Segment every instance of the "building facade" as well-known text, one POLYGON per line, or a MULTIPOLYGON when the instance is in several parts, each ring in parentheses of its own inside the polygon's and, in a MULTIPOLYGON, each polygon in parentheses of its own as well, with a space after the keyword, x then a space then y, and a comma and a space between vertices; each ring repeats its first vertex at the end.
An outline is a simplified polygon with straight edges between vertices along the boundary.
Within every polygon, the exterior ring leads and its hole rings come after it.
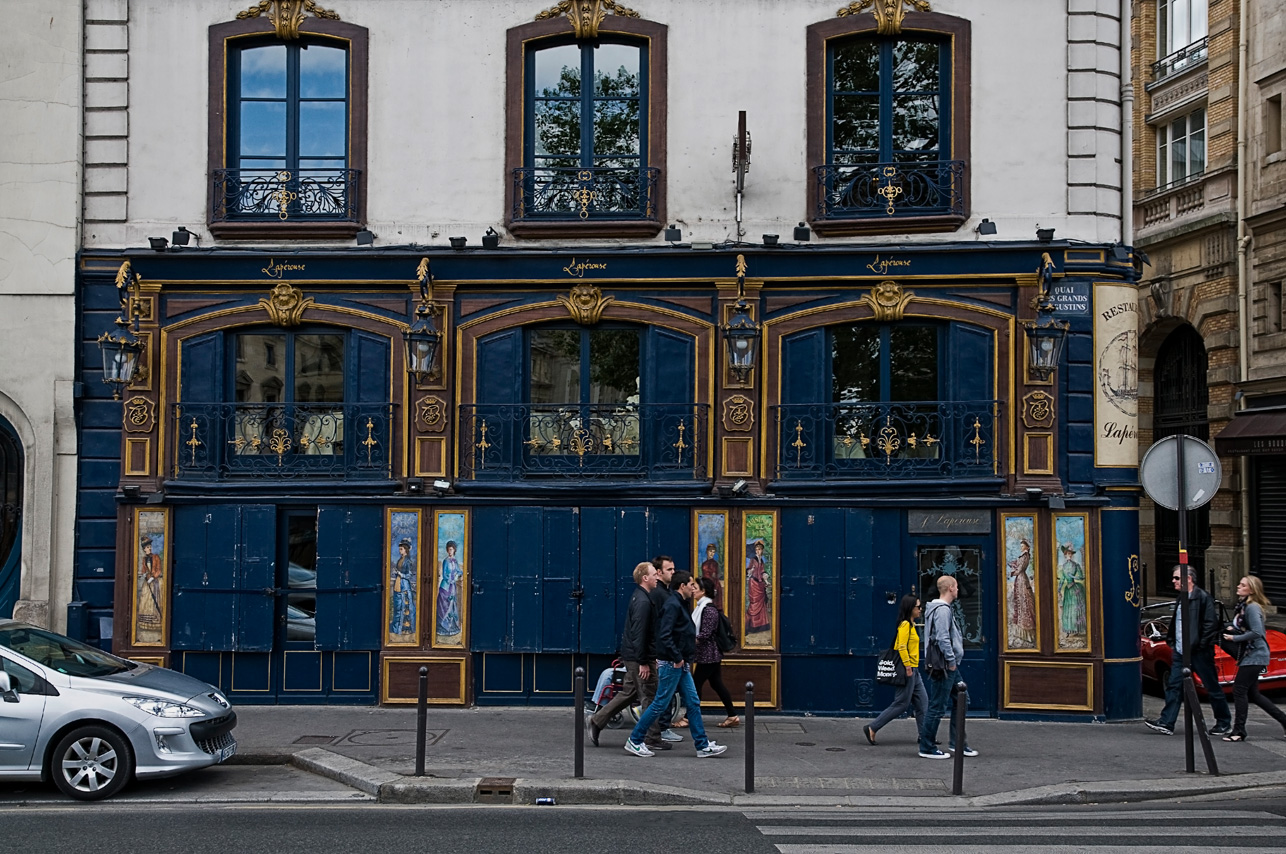
POLYGON ((568 703, 575 666, 597 673, 615 651, 635 563, 658 553, 714 579, 740 641, 725 665, 766 707, 797 711, 872 712, 886 700, 872 678, 903 594, 928 592, 942 573, 959 579, 972 707, 993 714, 1139 715, 1138 312, 1135 260, 1122 238, 1121 14, 1111 3, 1040 2, 1018 26, 1005 3, 676 2, 379 2, 325 8, 313 2, 91 3, 127 56, 127 139, 115 195, 100 196, 79 263, 82 418, 76 579, 91 616, 112 618, 118 653, 162 662, 218 684, 239 702, 411 702, 424 665, 434 703, 568 703), (92 343, 118 320, 130 344, 101 361, 92 343))
MULTIPOLYGON (((1141 449, 1168 435, 1186 433, 1213 443, 1222 460, 1223 485, 1209 506, 1189 513, 1189 555, 1213 593, 1230 600, 1240 576, 1250 572, 1261 576, 1271 599, 1286 602, 1286 496, 1283 492, 1284 382, 1280 294, 1283 265, 1281 226, 1283 207, 1280 99, 1283 85, 1283 30, 1275 3, 1210 0, 1163 0, 1134 4, 1134 225, 1135 243, 1149 258, 1140 285, 1141 449)), ((1178 554, 1178 514, 1143 501, 1143 552, 1150 592, 1169 593, 1167 574, 1178 554)))

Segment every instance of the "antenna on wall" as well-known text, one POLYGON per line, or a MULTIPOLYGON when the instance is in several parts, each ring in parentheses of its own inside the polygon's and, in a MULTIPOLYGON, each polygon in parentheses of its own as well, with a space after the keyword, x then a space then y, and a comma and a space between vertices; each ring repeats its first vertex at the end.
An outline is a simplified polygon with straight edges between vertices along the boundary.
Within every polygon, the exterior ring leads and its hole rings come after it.
POLYGON ((746 111, 742 110, 738 115, 738 129, 733 141, 732 157, 733 161, 733 171, 735 175, 735 202, 737 233, 738 240, 745 235, 742 225, 742 204, 745 181, 745 177, 750 167, 752 142, 746 127, 746 111))

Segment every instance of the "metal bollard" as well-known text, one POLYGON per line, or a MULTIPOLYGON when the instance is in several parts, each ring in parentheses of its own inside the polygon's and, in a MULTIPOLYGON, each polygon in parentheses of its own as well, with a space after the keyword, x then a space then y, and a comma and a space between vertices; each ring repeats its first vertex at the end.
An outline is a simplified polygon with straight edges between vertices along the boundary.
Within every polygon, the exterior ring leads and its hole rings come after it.
POLYGON ((745 792, 749 794, 754 792, 754 737, 755 733, 754 718, 754 682, 746 682, 745 691, 745 792))
POLYGON ((1194 680, 1190 669, 1185 667, 1182 672, 1184 677, 1183 683, 1186 733, 1185 731, 1185 750, 1186 770, 1190 773, 1195 773, 1195 763, 1193 738, 1195 733, 1200 739, 1210 776, 1219 776, 1217 762, 1196 692, 1194 680))
POLYGON ((582 778, 584 774, 583 760, 584 756, 584 707, 585 671, 583 667, 575 667, 574 695, 575 711, 574 718, 575 722, 574 751, 574 778, 582 778))
POLYGON ((955 732, 955 750, 953 758, 953 783, 952 794, 961 796, 963 787, 964 753, 967 742, 965 729, 966 725, 966 712, 968 699, 966 683, 962 681, 956 684, 955 706, 953 712, 952 728, 955 732))
POLYGON ((420 666, 419 671, 419 679, 417 705, 417 723, 415 776, 420 777, 425 776, 425 760, 427 713, 428 683, 428 666, 420 666))

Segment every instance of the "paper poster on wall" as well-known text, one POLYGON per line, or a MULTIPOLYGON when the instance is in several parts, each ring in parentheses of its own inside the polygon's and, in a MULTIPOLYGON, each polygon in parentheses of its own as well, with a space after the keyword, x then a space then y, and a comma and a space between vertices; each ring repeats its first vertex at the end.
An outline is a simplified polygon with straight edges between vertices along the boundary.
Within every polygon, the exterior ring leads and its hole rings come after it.
POLYGON ((743 558, 744 574, 742 584, 743 628, 742 649, 760 648, 769 649, 775 646, 775 625, 778 579, 776 530, 777 517, 775 511, 747 512, 743 515, 744 533, 744 547, 743 558))
POLYGON ((134 620, 132 642, 134 646, 165 646, 165 631, 168 614, 168 509, 136 509, 134 521, 137 538, 134 562, 134 620))
POLYGON ((1039 646, 1039 631, 1037 593, 1037 561, 1039 557, 1036 535, 1036 519, 1034 515, 1002 514, 1005 553, 1003 586, 1005 631, 1005 652, 1035 651, 1039 646))
POLYGON ((1138 423, 1138 296, 1134 287, 1097 283, 1094 289, 1094 338, 1093 345, 1095 386, 1095 465, 1105 467, 1134 467, 1138 465, 1137 431, 1138 423))
POLYGON ((389 534, 386 549, 386 570, 387 588, 385 600, 386 618, 385 646, 419 646, 420 556, 420 510, 391 508, 387 512, 386 530, 389 534))
POLYGON ((468 578, 469 574, 468 510, 440 510, 434 512, 434 576, 432 645, 436 648, 465 648, 468 578))
POLYGON ((697 533, 693 565, 699 568, 699 575, 708 578, 713 582, 715 589, 714 601, 721 611, 726 609, 725 596, 725 567, 727 559, 727 511, 694 511, 696 520, 695 528, 697 533))

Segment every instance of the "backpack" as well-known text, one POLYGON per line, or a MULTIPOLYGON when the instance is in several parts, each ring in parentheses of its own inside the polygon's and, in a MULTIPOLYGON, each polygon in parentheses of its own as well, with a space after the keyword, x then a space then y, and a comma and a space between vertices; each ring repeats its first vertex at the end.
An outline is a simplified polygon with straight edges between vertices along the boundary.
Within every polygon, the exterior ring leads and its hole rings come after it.
POLYGON ((720 653, 727 653, 733 651, 737 645, 737 638, 730 620, 721 610, 718 614, 718 621, 714 635, 715 642, 720 653))

